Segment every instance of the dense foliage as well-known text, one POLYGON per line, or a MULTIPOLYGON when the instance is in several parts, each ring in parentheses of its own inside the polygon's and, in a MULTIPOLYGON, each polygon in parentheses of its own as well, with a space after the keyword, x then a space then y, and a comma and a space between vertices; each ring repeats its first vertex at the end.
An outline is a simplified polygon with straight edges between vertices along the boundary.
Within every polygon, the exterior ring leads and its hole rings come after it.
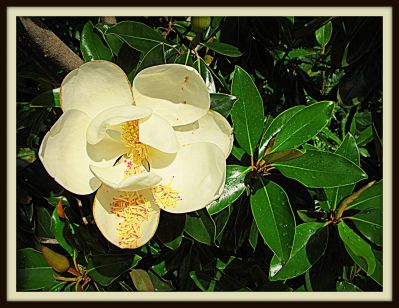
POLYGON ((43 22, 86 62, 99 59, 115 62, 125 71, 131 81, 140 70, 157 64, 178 63, 192 66, 200 72, 211 94, 211 108, 226 117, 233 126, 235 142, 228 160, 226 186, 221 197, 202 210, 186 214, 170 214, 162 211, 159 228, 152 240, 138 250, 124 250, 113 246, 102 236, 94 222, 91 209, 94 194, 86 196, 75 195, 62 188, 46 172, 37 155, 42 138, 62 113, 59 102, 59 86, 67 72, 48 66, 32 52, 22 39, 18 44, 17 101, 17 246, 17 290, 72 291, 306 291, 382 291, 382 20, 378 18, 320 17, 266 17, 152 18, 118 18, 118 24, 103 24, 99 18, 41 18, 43 22))

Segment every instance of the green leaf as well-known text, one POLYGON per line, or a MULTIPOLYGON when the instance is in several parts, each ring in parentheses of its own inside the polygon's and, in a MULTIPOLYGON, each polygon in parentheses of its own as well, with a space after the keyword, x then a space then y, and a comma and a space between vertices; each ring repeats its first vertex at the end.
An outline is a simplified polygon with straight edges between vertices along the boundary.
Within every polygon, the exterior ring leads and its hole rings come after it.
POLYGON ((54 277, 59 275, 49 266, 44 257, 42 253, 35 250, 31 248, 25 248, 17 251, 17 291, 28 291, 39 290, 44 288, 54 282, 54 277))
POLYGON ((286 262, 289 258, 295 234, 295 220, 289 201, 288 197, 283 189, 275 183, 270 181, 266 183, 261 177, 260 181, 262 185, 250 198, 252 213, 259 231, 265 242, 281 261, 286 262))
POLYGON ((194 62, 193 67, 199 72, 203 79, 207 87, 209 93, 215 93, 216 89, 213 77, 210 69, 206 63, 200 58, 194 62))
POLYGON ((134 285, 138 292, 139 291, 148 291, 152 292, 155 291, 150 277, 147 272, 141 269, 134 269, 129 273, 134 285))
POLYGON ((347 206, 347 209, 356 209, 364 211, 366 211, 369 209, 378 209, 382 210, 382 206, 383 182, 381 181, 372 186, 361 193, 359 197, 347 206))
POLYGON ((223 233, 230 217, 230 215, 232 211, 231 207, 227 207, 224 209, 215 216, 213 218, 216 228, 216 240, 220 242, 221 239, 223 235, 223 233))
POLYGON ((66 239, 64 235, 64 228, 68 226, 67 225, 64 221, 62 221, 58 215, 57 208, 55 208, 52 215, 51 220, 51 230, 59 244, 72 256, 73 256, 74 250, 73 248, 66 239))
POLYGON ((371 125, 369 126, 361 132, 360 133, 357 139, 358 146, 366 146, 369 142, 373 140, 374 136, 373 135, 373 126, 371 125))
MULTIPOLYGON (((339 147, 335 152, 335 153, 344 157, 351 161, 357 165, 359 165, 360 161, 360 157, 359 150, 356 143, 355 139, 349 132, 342 142, 339 147)), ((355 185, 353 184, 331 188, 325 188, 325 191, 329 208, 335 210, 341 200, 352 193, 353 189, 355 185)))
POLYGON ((132 253, 125 253, 116 255, 110 254, 92 255, 88 257, 88 273, 91 278, 103 286, 108 286, 114 281, 122 274, 128 271, 136 266, 141 259, 141 257, 132 253))
POLYGON ((85 25, 82 32, 80 43, 80 49, 84 58, 85 62, 89 62, 92 60, 106 60, 111 61, 113 57, 111 50, 105 45, 98 34, 94 31, 94 27, 91 21, 88 21, 85 25))
MULTIPOLYGON (((344 222, 340 222, 338 225, 339 234, 346 247, 350 249, 353 254, 357 256, 366 263, 367 267, 366 271, 369 276, 372 275, 376 267, 376 260, 372 250, 369 244, 368 244, 359 236, 348 226, 344 222)), ((360 265, 357 258, 353 260, 360 265)))
POLYGON ((296 48, 298 49, 294 49, 290 51, 289 50, 288 57, 292 59, 293 59, 302 57, 310 55, 313 55, 317 53, 315 50, 308 50, 300 48, 296 48))
POLYGON ((30 106, 31 107, 61 107, 60 104, 60 88, 57 88, 52 90, 44 92, 40 94, 31 101, 30 106))
POLYGON ((154 291, 158 292, 159 291, 164 291, 162 292, 170 291, 174 291, 175 289, 172 284, 171 281, 165 280, 159 277, 158 276, 158 275, 154 273, 151 270, 147 272, 154 288, 154 291))
POLYGON ((51 217, 49 213, 46 208, 42 207, 37 207, 36 211, 37 219, 37 234, 39 237, 50 238, 54 238, 53 234, 51 231, 51 217))
POLYGON ((163 45, 162 43, 157 45, 152 48, 143 56, 142 60, 138 66, 138 67, 135 73, 137 74, 137 73, 146 68, 157 65, 164 64, 166 63, 165 57, 164 44, 163 45))
POLYGON ((304 153, 296 149, 289 149, 291 150, 286 150, 278 152, 274 152, 269 154, 266 154, 262 159, 265 163, 269 163, 280 162, 288 161, 298 157, 302 156, 304 153))
POLYGON ((346 185, 355 183, 367 177, 366 173, 351 161, 339 155, 327 152, 308 150, 305 154, 297 158, 284 162, 271 163, 271 165, 276 168, 285 176, 296 180, 308 187, 316 188, 319 187, 332 187, 346 185))
POLYGON ((245 191, 245 182, 244 184, 245 177, 249 170, 249 168, 244 166, 236 165, 228 165, 226 168, 226 181, 224 189, 220 197, 208 205, 207 209, 210 215, 213 215, 221 211, 232 203, 239 198, 241 194, 245 191))
POLYGON ((240 57, 242 54, 238 48, 229 44, 221 42, 215 41, 207 43, 202 43, 204 46, 220 54, 231 57, 240 57))
POLYGON ((106 34, 114 34, 128 44, 129 46, 142 52, 146 52, 148 51, 160 43, 167 43, 167 42, 162 35, 143 23, 131 21, 123 21, 109 28, 106 32, 106 34))
POLYGON ((259 232, 258 231, 255 220, 254 219, 251 225, 251 229, 250 230, 248 239, 250 244, 254 251, 255 251, 257 245, 259 232))
POLYGON ((107 34, 106 31, 112 26, 105 24, 99 23, 95 25, 95 28, 102 34, 103 38, 106 42, 112 52, 115 56, 118 56, 120 50, 124 42, 117 35, 113 34, 107 34))
POLYGON ((274 136, 278 133, 288 120, 292 118, 295 114, 302 110, 306 106, 299 105, 288 109, 278 115, 271 123, 266 129, 261 139, 259 149, 259 157, 263 156, 267 146, 272 138, 274 136))
POLYGON ((244 156, 247 153, 244 150, 238 147, 233 144, 232 150, 231 153, 234 157, 240 161, 241 161, 244 156))
POLYGON ((186 215, 184 214, 172 214, 165 211, 161 211, 161 215, 159 225, 156 232, 156 235, 164 245, 170 249, 175 250, 180 246, 182 239, 182 234, 184 230, 186 215), (170 227, 173 226, 173 228, 170 227))
POLYGON ((360 288, 353 284, 349 282, 345 281, 337 281, 336 286, 336 290, 339 292, 362 292, 362 290, 360 288))
POLYGON ((271 151, 272 152, 295 148, 301 145, 312 138, 328 124, 332 114, 334 103, 327 101, 316 103, 304 108, 295 114, 282 126, 280 131, 277 135, 274 145, 271 151))
POLYGON ((235 96, 222 93, 212 93, 210 94, 211 104, 210 109, 211 109, 218 112, 224 116, 226 118, 227 118, 231 111, 237 99, 235 96))
POLYGON ((262 133, 264 117, 263 102, 258 90, 250 75, 238 66, 236 66, 234 72, 231 88, 231 93, 239 99, 234 105, 231 112, 231 115, 234 127, 234 133, 238 143, 250 156, 253 156, 254 152, 262 133))
POLYGON ((207 245, 211 245, 214 243, 216 230, 215 224, 211 217, 206 209, 201 210, 186 214, 185 231, 188 234, 192 237, 197 241, 207 245))
POLYGON ((294 242, 290 258, 285 264, 279 260, 275 255, 272 259, 269 270, 269 278, 271 281, 280 280, 284 280, 299 276, 307 271, 313 264, 317 262, 324 253, 327 246, 328 238, 328 228, 324 227, 326 223, 311 222, 307 223, 304 223, 296 227, 294 242))
POLYGON ((326 46, 330 40, 331 39, 332 29, 332 24, 330 20, 329 22, 324 25, 317 30, 316 31, 315 33, 317 42, 322 46, 326 46))

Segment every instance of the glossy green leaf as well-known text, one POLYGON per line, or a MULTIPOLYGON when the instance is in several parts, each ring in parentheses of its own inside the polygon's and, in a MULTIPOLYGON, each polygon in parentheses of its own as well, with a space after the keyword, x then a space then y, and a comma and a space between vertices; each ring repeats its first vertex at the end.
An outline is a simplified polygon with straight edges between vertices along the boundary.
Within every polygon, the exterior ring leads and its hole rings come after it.
POLYGON ((163 244, 170 249, 175 250, 180 246, 182 239, 182 234, 184 230, 186 215, 184 214, 175 214, 169 213, 165 211, 161 211, 161 215, 159 224, 156 233, 156 235, 163 244), (173 225, 173 228, 169 227, 173 225))
POLYGON ((280 280, 284 280, 299 276, 307 271, 324 253, 327 246, 328 238, 328 229, 325 225, 325 223, 310 222, 308 223, 304 223, 296 227, 295 236, 292 251, 289 260, 285 263, 282 262, 274 255, 271 261, 269 271, 269 278, 271 281, 280 280))
POLYGON ((57 276, 58 274, 49 266, 44 257, 42 253, 35 250, 31 248, 25 248, 17 251, 17 291, 28 291, 39 290, 44 288, 54 282, 54 275, 57 276))
POLYGON ((357 142, 359 146, 363 146, 367 145, 370 141, 372 141, 374 137, 373 134, 373 126, 371 125, 369 126, 361 132, 360 133, 357 139, 357 142))
MULTIPOLYGON (((349 132, 342 142, 339 147, 335 152, 335 153, 344 157, 351 161, 357 165, 359 165, 360 161, 360 157, 359 150, 356 143, 355 139, 349 132)), ((342 199, 351 194, 355 185, 353 183, 348 185, 331 188, 326 188, 325 191, 329 208, 335 210, 342 199)))
POLYGON ((91 278, 103 286, 108 286, 114 281, 122 274, 130 270, 136 266, 141 259, 141 257, 132 253, 124 253, 126 254, 111 255, 113 254, 92 255, 88 257, 88 273, 91 278))
POLYGON ((142 70, 149 67, 166 63, 165 57, 164 44, 160 44, 156 45, 147 52, 143 57, 141 62, 140 62, 136 71, 136 74, 142 70))
POLYGON ((291 160, 298 157, 302 156, 304 153, 296 149, 289 149, 291 150, 286 150, 278 152, 274 152, 269 154, 267 154, 261 159, 266 163, 283 162, 291 160))
POLYGON ((237 99, 235 96, 222 93, 212 93, 210 94, 211 104, 210 109, 211 109, 218 112, 224 116, 226 119, 230 113, 233 106, 237 99))
POLYGON ((107 34, 106 31, 112 26, 107 24, 99 23, 95 25, 95 27, 101 34, 112 52, 115 56, 118 56, 120 50, 124 42, 115 34, 107 34))
MULTIPOLYGON (((349 248, 353 254, 357 256, 364 261, 367 265, 367 269, 366 271, 368 275, 372 275, 376 267, 376 260, 372 250, 369 244, 368 244, 359 236, 348 226, 344 222, 338 223, 338 228, 340 237, 345 244, 345 246, 349 248)), ((358 260, 353 260, 356 262, 358 260)))
POLYGON ((366 173, 351 161, 339 155, 327 152, 308 150, 305 154, 297 158, 284 162, 272 163, 271 165, 279 170, 284 175, 289 178, 293 178, 308 187, 332 187, 346 185, 355 183, 367 177, 366 173))
POLYGON ((246 153, 244 150, 234 145, 233 145, 232 149, 231 154, 232 155, 237 159, 238 159, 240 162, 246 153))
POLYGON ((228 165, 226 168, 226 180, 224 189, 220 197, 216 200, 209 204, 207 207, 209 214, 213 215, 221 211, 232 203, 239 198, 244 191, 246 186, 244 182, 246 174, 249 172, 249 168, 244 166, 236 165, 228 165))
POLYGON ((362 290, 360 288, 353 284, 349 282, 345 281, 338 281, 336 285, 336 290, 339 292, 362 292, 362 290))
POLYGON ((226 226, 230 217, 230 215, 232 211, 231 207, 227 207, 224 209, 216 215, 212 217, 215 223, 216 229, 216 240, 220 242, 221 239, 226 226))
POLYGON ((60 219, 58 215, 57 208, 55 208, 52 215, 51 220, 51 230, 59 244, 72 256, 73 256, 74 250, 73 248, 66 239, 64 233, 64 228, 68 227, 66 223, 60 219))
POLYGON ((80 43, 80 49, 85 62, 89 62, 92 60, 104 60, 111 61, 113 57, 111 50, 105 45, 98 34, 94 31, 94 27, 91 21, 88 21, 83 28, 80 43))
POLYGON ((216 230, 215 224, 211 217, 206 209, 201 210, 186 214, 185 232, 191 236, 197 241, 207 245, 211 245, 214 243, 216 230))
POLYGON ((366 210, 370 209, 382 210, 382 203, 383 187, 383 183, 384 182, 380 181, 361 193, 359 197, 347 206, 347 209, 355 209, 363 211, 368 211, 366 210))
POLYGON ((201 59, 198 59, 194 62, 193 67, 199 72, 203 79, 207 87, 209 93, 214 93, 216 92, 216 88, 214 80, 210 69, 206 63, 200 58, 201 59))
POLYGON ((149 277, 151 280, 155 292, 162 291, 160 292, 174 291, 175 289, 172 284, 171 281, 165 280, 159 277, 158 276, 158 275, 149 270, 147 273, 149 277))
POLYGON ((202 43, 204 46, 220 54, 231 57, 240 57, 242 54, 238 48, 229 44, 221 42, 215 41, 207 43, 202 43))
POLYGON ((141 269, 133 269, 129 273, 134 285, 137 290, 138 291, 142 291, 151 292, 155 291, 150 277, 147 272, 141 269))
POLYGON ((295 231, 295 220, 288 197, 285 192, 280 186, 273 182, 260 179, 262 186, 252 195, 250 200, 252 213, 259 231, 265 242, 281 261, 286 262, 289 258, 294 239, 295 231))
POLYGON ((33 107, 61 107, 60 104, 60 88, 57 88, 52 90, 44 92, 40 94, 31 101, 30 106, 33 107))
POLYGON ((139 22, 129 21, 123 21, 109 28, 106 32, 106 34, 114 34, 116 35, 130 46, 142 52, 146 52, 160 43, 167 43, 167 42, 160 33, 154 30, 150 27, 144 24, 139 22))
POLYGON ((296 48, 298 49, 294 49, 290 51, 289 50, 288 57, 292 59, 293 59, 307 56, 316 54, 317 52, 314 50, 309 49, 309 50, 301 48, 296 48))
POLYGON ((317 42, 321 45, 323 46, 327 45, 331 38, 332 30, 332 24, 330 20, 329 22, 324 25, 317 30, 316 31, 315 33, 317 42))
POLYGON ((231 93, 239 99, 234 105, 231 112, 234 129, 234 134, 238 143, 248 154, 252 156, 260 138, 262 133, 264 117, 263 102, 258 90, 250 75, 238 66, 236 66, 234 72, 231 88, 231 93))
POLYGON ((304 108, 292 116, 281 128, 281 129, 277 135, 274 145, 271 152, 283 151, 283 150, 295 148, 301 145, 312 138, 328 124, 330 120, 334 106, 333 102, 326 101, 313 104, 304 108))
POLYGON ((302 110, 306 106, 299 105, 288 109, 278 115, 271 123, 266 129, 261 139, 259 149, 259 157, 263 156, 268 144, 272 138, 274 136, 278 133, 288 120, 292 118, 296 113, 302 110))

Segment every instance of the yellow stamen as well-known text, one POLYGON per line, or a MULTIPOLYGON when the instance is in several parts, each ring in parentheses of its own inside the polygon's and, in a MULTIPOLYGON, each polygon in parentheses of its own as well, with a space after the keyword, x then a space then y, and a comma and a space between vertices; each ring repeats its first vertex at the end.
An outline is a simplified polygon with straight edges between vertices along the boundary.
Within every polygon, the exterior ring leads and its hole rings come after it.
POLYGON ((122 125, 122 130, 121 139, 125 146, 129 149, 127 154, 129 158, 134 164, 139 165, 143 165, 143 163, 147 158, 147 146, 139 141, 139 120, 131 120, 133 121, 124 122, 122 125))
POLYGON ((178 192, 171 187, 171 186, 173 179, 173 177, 170 182, 166 185, 157 185, 152 188, 153 195, 156 203, 157 203, 160 208, 175 208, 179 200, 182 200, 178 192))
POLYGON ((119 244, 121 248, 136 248, 139 240, 142 234, 141 228, 144 222, 149 220, 151 215, 151 204, 145 197, 137 192, 127 192, 114 198, 111 204, 111 211, 119 217, 123 219, 119 224, 117 228, 118 236, 120 241, 119 244))

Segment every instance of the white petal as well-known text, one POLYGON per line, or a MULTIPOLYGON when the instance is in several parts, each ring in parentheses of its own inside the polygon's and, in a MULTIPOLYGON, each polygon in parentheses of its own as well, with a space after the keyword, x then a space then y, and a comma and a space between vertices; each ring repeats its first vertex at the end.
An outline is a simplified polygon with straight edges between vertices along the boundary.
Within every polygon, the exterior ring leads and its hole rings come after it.
POLYGON ((133 81, 133 94, 136 105, 151 108, 153 112, 167 119, 172 126, 188 124, 197 120, 206 114, 210 106, 210 97, 205 83, 197 71, 191 67, 179 64, 165 64, 147 68, 143 70, 137 75, 133 81))
POLYGON ((125 174, 127 167, 125 163, 122 162, 112 167, 104 168, 91 165, 90 169, 96 176, 102 182, 108 186, 116 190, 123 191, 136 191, 144 189, 149 188, 157 184, 161 181, 161 177, 155 173, 146 171, 141 173, 134 174, 127 176, 125 174))
POLYGON ((111 62, 105 61, 93 61, 84 64, 71 72, 65 77, 62 83, 60 91, 60 101, 63 111, 74 109, 83 111, 92 118, 103 111, 114 106, 123 105, 133 105, 133 100, 130 83, 126 75, 121 68, 111 62))
POLYGON ((105 110, 97 115, 91 122, 87 130, 87 141, 91 144, 95 144, 99 142, 106 134, 107 128, 127 121, 135 120, 145 118, 151 114, 151 110, 147 108, 141 108, 136 106, 130 105, 125 105, 123 106, 118 106, 105 110))
POLYGON ((226 158, 228 157, 232 149, 234 137, 232 129, 229 123, 222 115, 217 112, 210 110, 207 114, 197 121, 193 123, 182 126, 176 126, 174 127, 178 140, 181 145, 189 144, 199 142, 210 142, 215 144, 221 148, 224 153, 226 158))
POLYGON ((175 133, 171 125, 163 118, 153 113, 151 116, 144 119, 140 120, 139 125, 139 140, 143 143, 155 148, 161 151, 168 153, 173 153, 177 152, 179 148, 179 144, 175 133))
POLYGON ((217 198, 224 184, 226 169, 226 163, 224 155, 220 148, 211 143, 197 143, 183 146, 176 154, 166 154, 152 149, 149 153, 149 161, 152 172, 156 173, 162 177, 161 185, 167 185, 170 183, 172 189, 176 191, 181 198, 175 207, 163 208, 166 211, 174 213, 182 213, 189 212, 201 209, 217 198))
POLYGON ((92 173, 88 166, 95 163, 90 159, 86 150, 86 130, 90 119, 85 113, 78 110, 71 110, 62 114, 61 116, 47 134, 43 140, 39 150, 39 156, 47 172, 59 183, 68 190, 74 193, 82 195, 91 193, 97 189, 101 183, 92 173))
POLYGON ((116 140, 106 135, 101 141, 96 144, 92 144, 86 143, 86 150, 89 157, 96 166, 106 167, 110 167, 114 165, 115 161, 121 156, 126 153, 127 153, 128 149, 119 141, 121 140, 116 140))
POLYGON ((125 196, 124 194, 118 191, 112 189, 104 185, 102 185, 97 192, 93 204, 93 215, 96 223, 100 231, 108 241, 121 248, 128 248, 133 249, 141 246, 148 242, 152 238, 156 231, 159 222, 160 210, 158 206, 152 201, 150 191, 144 191, 140 192, 150 203, 149 219, 143 221, 141 225, 141 230, 139 238, 135 241, 122 243, 118 230, 118 226, 124 221, 124 218, 119 217, 114 213, 111 212, 113 207, 112 203, 115 197, 125 196))

